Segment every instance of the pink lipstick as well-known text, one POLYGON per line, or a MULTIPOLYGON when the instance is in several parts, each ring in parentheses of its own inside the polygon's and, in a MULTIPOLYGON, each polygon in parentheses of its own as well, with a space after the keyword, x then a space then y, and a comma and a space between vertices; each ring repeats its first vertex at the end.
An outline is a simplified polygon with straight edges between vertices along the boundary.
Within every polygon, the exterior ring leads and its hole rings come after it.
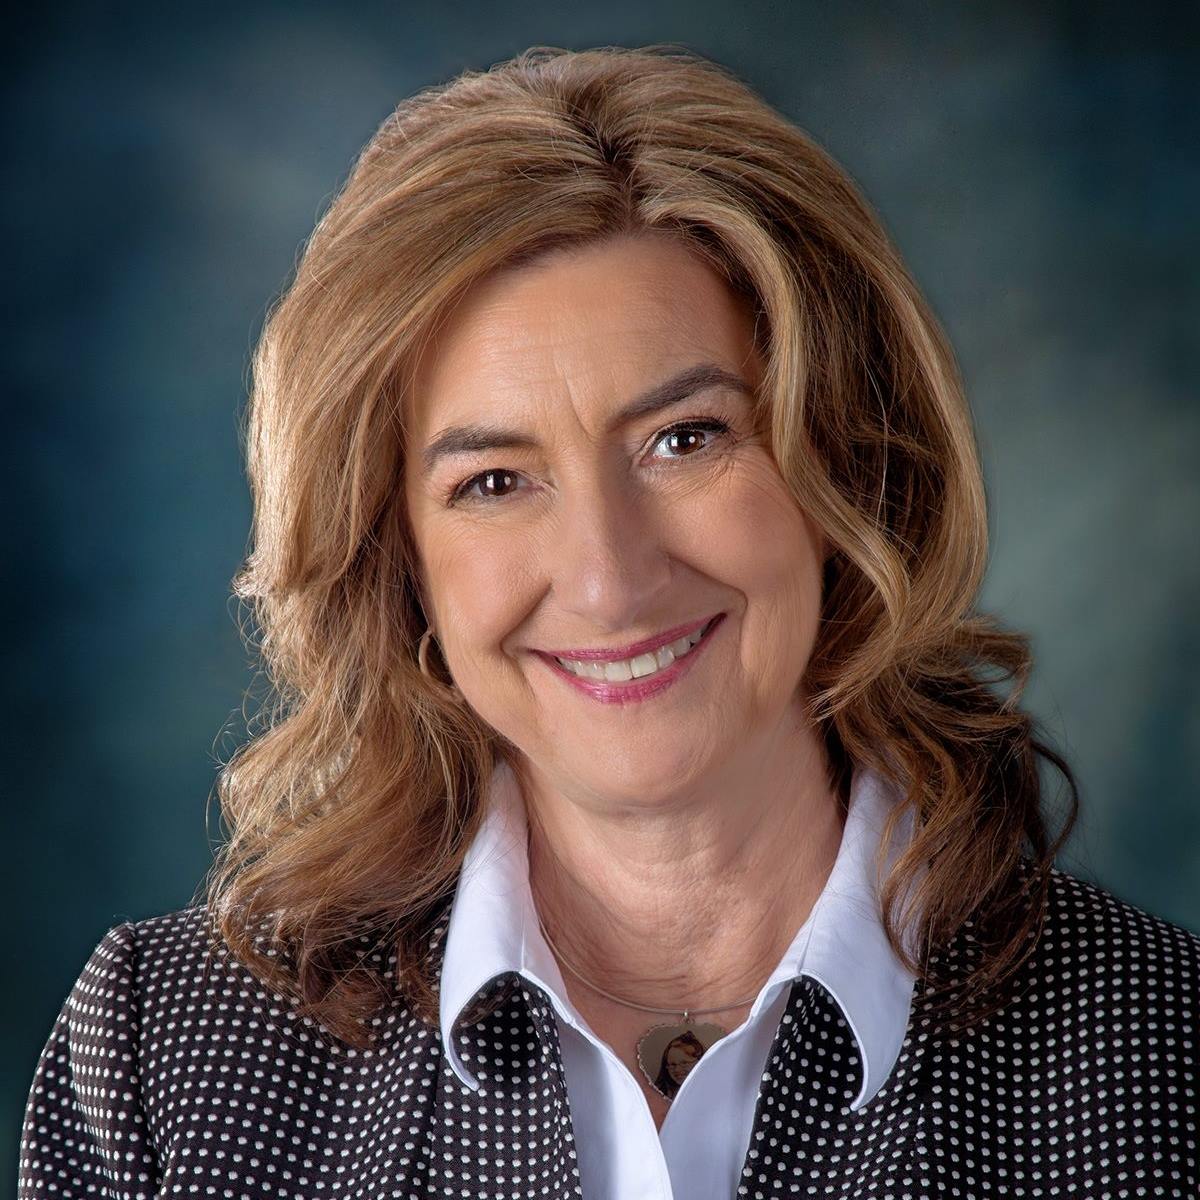
POLYGON ((663 691, 685 675, 695 661, 706 649, 724 618, 723 612, 704 622, 693 622, 647 640, 614 650, 576 650, 558 653, 560 657, 593 661, 602 660, 614 661, 652 652, 703 627, 704 633, 691 649, 668 666, 648 676, 624 681, 603 680, 576 675, 556 661, 555 652, 534 651, 557 676, 600 703, 628 703, 644 700, 663 691))

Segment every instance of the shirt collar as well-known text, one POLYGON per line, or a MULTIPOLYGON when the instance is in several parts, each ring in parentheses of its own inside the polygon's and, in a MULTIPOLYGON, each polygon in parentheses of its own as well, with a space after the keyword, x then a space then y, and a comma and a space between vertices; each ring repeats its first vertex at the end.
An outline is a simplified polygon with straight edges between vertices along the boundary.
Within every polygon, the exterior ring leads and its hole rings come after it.
MULTIPOLYGON (((895 785, 870 768, 856 765, 852 778, 849 805, 839 852, 822 893, 753 1006, 748 1020, 753 1020, 780 988, 805 975, 825 986, 840 1007, 857 1044, 864 1068, 861 1090, 850 1107, 855 1111, 875 1096, 896 1063, 906 1031, 915 978, 893 952, 883 930, 873 862, 887 814, 898 798, 895 785)), ((469 1001, 495 977, 513 971, 543 989, 562 1016, 576 1020, 560 970, 539 929, 528 878, 527 819, 519 786, 509 764, 499 759, 490 783, 484 823, 467 851, 452 904, 441 971, 439 1010, 442 1045, 454 1072, 473 1091, 480 1086, 461 1061, 452 1030, 469 1001)), ((884 875, 912 836, 912 810, 897 822, 884 875)))

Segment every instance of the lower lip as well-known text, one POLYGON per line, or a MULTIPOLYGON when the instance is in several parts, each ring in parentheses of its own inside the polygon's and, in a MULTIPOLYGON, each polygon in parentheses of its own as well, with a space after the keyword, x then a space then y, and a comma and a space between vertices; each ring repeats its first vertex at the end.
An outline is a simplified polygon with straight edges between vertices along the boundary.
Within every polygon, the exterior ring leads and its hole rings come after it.
POLYGON ((716 617, 699 642, 685 655, 652 676, 621 682, 611 682, 581 678, 561 666, 553 656, 542 654, 537 656, 547 663, 553 672, 580 691, 601 703, 618 704, 641 701, 662 692, 684 676, 694 662, 704 651, 725 618, 723 613, 716 617))

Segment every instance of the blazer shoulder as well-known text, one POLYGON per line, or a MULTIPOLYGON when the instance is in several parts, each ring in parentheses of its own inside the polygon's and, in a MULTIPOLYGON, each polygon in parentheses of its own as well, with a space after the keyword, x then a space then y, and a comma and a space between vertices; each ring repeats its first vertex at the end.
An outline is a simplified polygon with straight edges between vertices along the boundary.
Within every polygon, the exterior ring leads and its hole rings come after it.
POLYGON ((1047 928, 1060 939, 1070 937, 1098 952, 1110 950, 1124 959, 1135 953, 1157 952, 1162 959, 1176 961, 1182 968, 1195 970, 1200 962, 1200 934, 1148 911, 1100 885, 1054 866, 1051 872, 1047 914, 1047 928))
MULTIPOLYGON (((198 905, 145 919, 121 922, 108 930, 87 959, 56 1020, 38 1062, 21 1131, 19 1200, 89 1194, 127 1198, 155 1195, 193 1124, 209 1122, 215 1130, 228 1121, 231 1077, 251 1094, 276 1088, 297 1096, 309 1088, 336 1091, 347 1072, 376 1070, 379 1062, 428 1064, 436 1054, 437 1042, 392 989, 393 1002, 376 1018, 377 1048, 366 1053, 337 1039, 312 1018, 299 1012, 297 1000, 276 993, 237 958, 217 932, 208 905, 198 905)), ((366 943, 362 960, 391 978, 395 959, 366 943)), ((295 1115, 284 1104, 274 1118, 284 1126, 295 1115)))
POLYGON ((20 1142, 18 1180, 18 1200, 42 1200, 54 1196, 98 1195, 128 1197, 155 1194, 161 1181, 157 1148, 159 1130, 149 1116, 144 1094, 144 1016, 151 1006, 143 992, 144 979, 151 980, 151 991, 178 969, 180 945, 195 944, 199 913, 183 910, 145 922, 122 922, 108 929, 89 955, 62 1006, 38 1060, 27 1101, 20 1142), (154 947, 149 961, 141 958, 142 943, 154 947))
POLYGON ((138 920, 126 920, 108 929, 88 958, 68 999, 68 1006, 103 1004, 134 1008, 144 1014, 152 1014, 160 1003, 176 999, 181 1002, 218 1001, 234 991, 247 998, 267 991, 215 933, 208 906, 201 904, 138 920))
POLYGON ((1095 1001, 1125 1008, 1144 1003, 1161 1012, 1165 1010, 1190 1025, 1196 1022, 1196 998, 1200 993, 1200 935, 1127 901, 1099 884, 1055 867, 1052 871, 1041 939, 1033 958, 1034 982, 1039 987, 1050 985, 1062 993, 1076 990, 1090 994, 1095 1001))
POLYGON ((108 929, 88 956, 66 999, 59 1019, 66 1019, 78 1042, 85 1033, 96 1036, 118 1024, 126 1028, 142 1006, 143 995, 162 989, 198 970, 206 947, 202 907, 193 907, 139 921, 124 921, 108 929))
MULTIPOLYGON (((171 1094, 171 1078, 201 1058, 253 1057, 270 1051, 282 1060, 326 1065, 331 1069, 362 1053, 330 1032, 320 1021, 302 1011, 299 998, 275 989, 232 951, 217 929, 209 906, 201 904, 111 927, 90 955, 64 1006, 62 1015, 76 1051, 89 1052, 116 1039, 124 1043, 137 1065, 141 1089, 171 1094)), ((387 990, 388 1004, 372 1022, 377 1043, 406 1044, 421 1026, 395 983, 395 957, 364 938, 362 964, 377 973, 387 990)), ((253 942, 269 957, 285 952, 273 943, 264 926, 254 932, 253 942)))
MULTIPOLYGON (((144 1024, 156 1014, 175 1013, 182 1018, 199 1013, 214 1014, 209 1021, 184 1021, 188 1038, 201 1039, 207 1026, 217 1038, 230 1035, 226 1014, 237 1018, 234 1024, 303 1046, 307 1055, 318 1042, 335 1055, 345 1047, 316 1020, 299 1012, 298 998, 275 990, 233 952, 218 929, 212 910, 205 903, 117 926, 108 933, 93 957, 116 953, 132 960, 126 977, 136 993, 144 1024)), ((389 998, 389 1018, 408 1015, 402 994, 396 985, 396 957, 378 942, 363 936, 360 963, 380 979, 389 998)), ((283 959, 289 952, 273 940, 265 920, 250 933, 254 946, 267 957, 283 959)))

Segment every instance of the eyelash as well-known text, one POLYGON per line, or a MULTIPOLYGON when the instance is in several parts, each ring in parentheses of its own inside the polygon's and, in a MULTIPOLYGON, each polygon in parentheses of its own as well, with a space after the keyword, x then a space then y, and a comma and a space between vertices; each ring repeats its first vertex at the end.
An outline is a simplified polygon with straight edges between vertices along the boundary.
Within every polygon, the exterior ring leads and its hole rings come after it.
MULTIPOLYGON (((699 430, 714 434, 716 439, 724 438, 732 432, 730 425, 721 419, 703 418, 678 422, 663 429, 657 433, 652 444, 656 445, 671 435, 687 430, 699 430)), ((490 474, 519 474, 502 468, 489 468, 462 481, 451 490, 447 503, 453 505, 462 502, 488 504, 503 500, 511 496, 472 496, 468 495, 469 489, 490 474)), ((677 457, 684 459, 704 455, 711 447, 711 443, 703 448, 677 457)))

